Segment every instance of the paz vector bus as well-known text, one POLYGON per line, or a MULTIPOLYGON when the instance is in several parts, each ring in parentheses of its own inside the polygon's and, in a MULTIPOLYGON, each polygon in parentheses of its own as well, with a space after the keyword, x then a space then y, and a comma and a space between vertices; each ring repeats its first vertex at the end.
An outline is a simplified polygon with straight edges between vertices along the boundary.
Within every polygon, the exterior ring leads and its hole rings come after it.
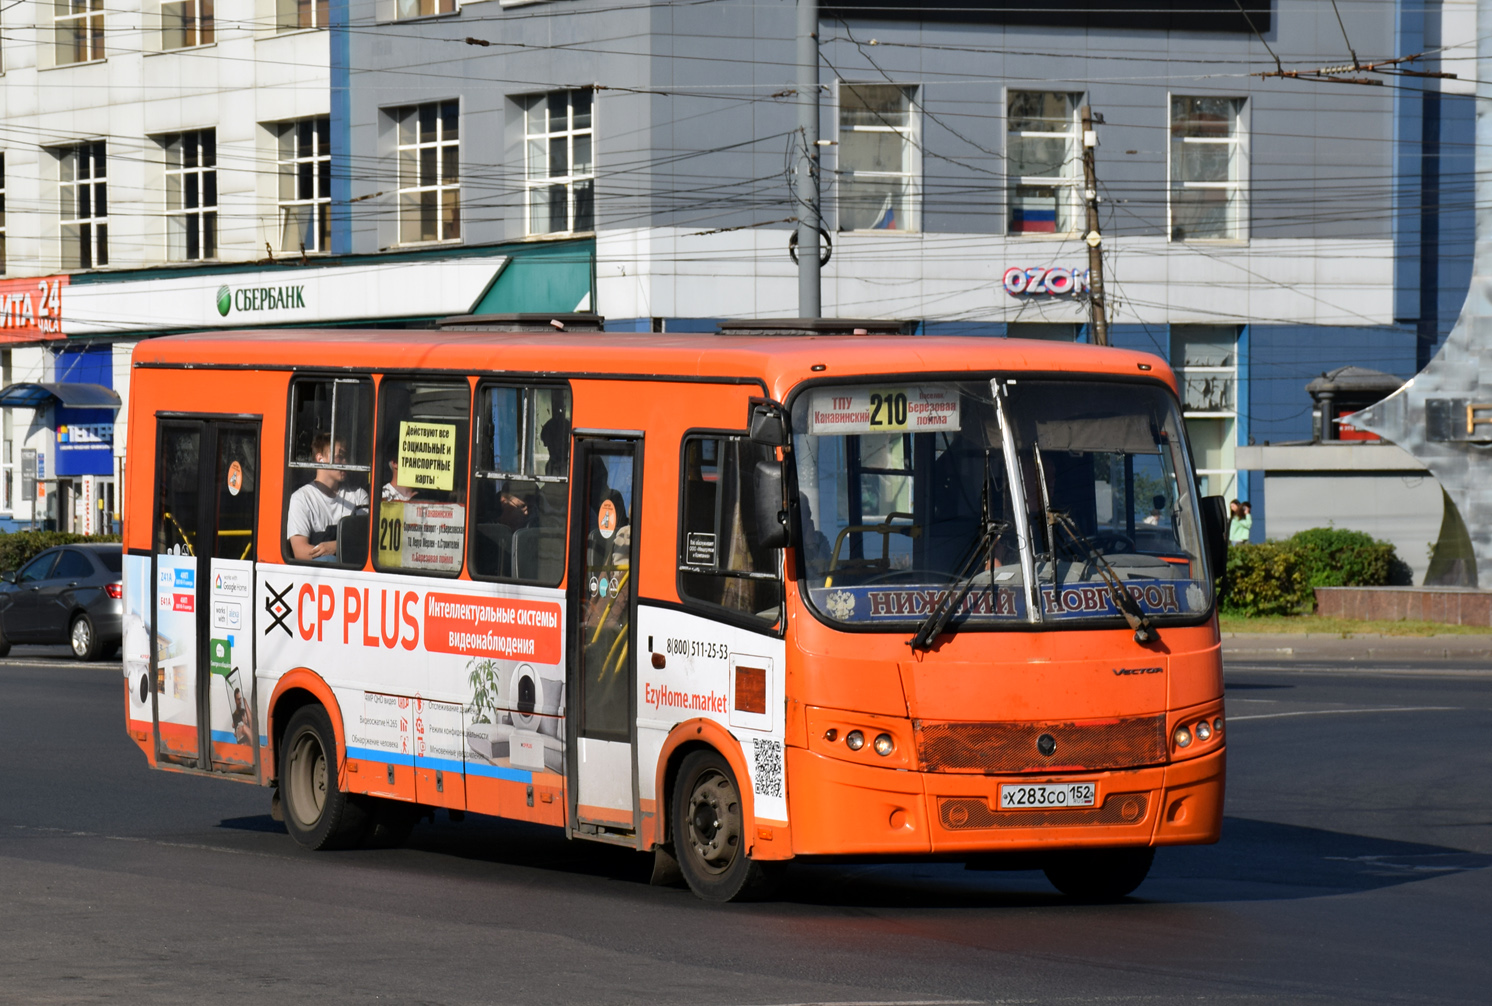
POLYGON ((920 857, 1039 866, 1063 893, 1118 898, 1142 883, 1158 846, 1217 841, 1224 795, 1223 685, 1213 585, 1225 550, 1221 498, 1199 498, 1172 372, 1160 358, 1119 349, 1018 340, 867 335, 334 330, 166 336, 134 349, 125 508, 127 730, 154 767, 273 786, 271 808, 297 842, 314 849, 403 840, 420 816, 442 808, 534 822, 645 852, 708 901, 765 896, 787 860, 827 856, 920 857))

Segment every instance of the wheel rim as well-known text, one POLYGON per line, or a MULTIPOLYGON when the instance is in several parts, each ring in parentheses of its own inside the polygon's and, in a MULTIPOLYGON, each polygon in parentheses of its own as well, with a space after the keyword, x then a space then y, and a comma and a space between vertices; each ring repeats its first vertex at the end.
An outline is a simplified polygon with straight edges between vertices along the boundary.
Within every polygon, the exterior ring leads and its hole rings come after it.
POLYGON ((71 635, 71 645, 76 656, 84 656, 88 651, 91 644, 91 629, 86 619, 79 618, 73 625, 71 635))
POLYGON ((703 773, 696 781, 689 799, 687 822, 690 844, 697 860, 703 869, 717 875, 726 872, 735 861, 741 846, 742 819, 735 787, 729 778, 717 770, 712 769, 703 773))
POLYGON ((292 746, 287 775, 288 789, 286 802, 297 823, 306 829, 313 828, 318 822, 325 804, 327 783, 327 759, 320 743, 314 732, 307 730, 298 736, 292 746))

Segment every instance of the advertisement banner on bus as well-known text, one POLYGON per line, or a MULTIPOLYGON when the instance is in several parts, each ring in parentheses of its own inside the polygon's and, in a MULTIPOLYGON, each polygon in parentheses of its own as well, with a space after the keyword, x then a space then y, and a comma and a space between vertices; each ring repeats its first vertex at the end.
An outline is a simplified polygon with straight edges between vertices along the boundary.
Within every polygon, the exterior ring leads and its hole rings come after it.
POLYGON ((536 772, 563 770, 563 717, 565 698, 563 593, 553 589, 504 585, 501 594, 474 592, 455 582, 385 573, 316 571, 278 566, 260 566, 257 610, 267 613, 257 637, 260 677, 271 680, 296 667, 313 668, 330 682, 356 679, 358 687, 340 697, 351 757, 413 764, 524 781, 536 772), (514 758, 514 737, 524 738, 523 757, 514 758))

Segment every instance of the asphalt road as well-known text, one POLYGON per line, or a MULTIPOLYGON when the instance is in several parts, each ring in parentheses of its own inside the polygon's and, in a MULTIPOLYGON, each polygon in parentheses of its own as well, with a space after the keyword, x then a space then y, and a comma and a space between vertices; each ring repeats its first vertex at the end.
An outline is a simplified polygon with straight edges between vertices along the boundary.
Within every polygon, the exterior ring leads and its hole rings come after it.
POLYGON ((1034 1002, 1410 1003, 1487 1002, 1492 974, 1492 662, 1267 659, 1228 666, 1230 774, 1224 840, 1216 847, 1162 850, 1149 880, 1125 903, 1097 907, 1068 904, 1036 873, 969 872, 954 864, 796 867, 778 903, 714 908, 679 890, 647 887, 643 857, 476 817, 421 825, 405 850, 304 853, 267 816, 267 789, 152 772, 125 736, 118 670, 18 650, 0 666, 0 1002, 7 1003, 699 1003, 704 1004, 1034 1002))

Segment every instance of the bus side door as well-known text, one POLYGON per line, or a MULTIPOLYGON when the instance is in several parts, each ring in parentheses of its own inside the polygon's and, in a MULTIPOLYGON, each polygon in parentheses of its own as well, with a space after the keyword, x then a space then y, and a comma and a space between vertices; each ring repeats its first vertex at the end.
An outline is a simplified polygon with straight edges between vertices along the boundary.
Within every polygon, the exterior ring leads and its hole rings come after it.
POLYGON ((636 575, 638 551, 638 504, 641 494, 642 440, 599 436, 576 436, 573 467, 576 489, 572 495, 572 528, 568 596, 572 636, 569 648, 568 731, 570 742, 568 766, 572 830, 585 834, 636 835, 638 828, 635 753, 636 575))
POLYGON ((253 563, 259 463, 259 425, 257 420, 162 416, 158 421, 157 484, 153 529, 155 620, 151 651, 155 661, 155 729, 158 758, 188 768, 248 774, 257 772, 253 660, 253 563))

